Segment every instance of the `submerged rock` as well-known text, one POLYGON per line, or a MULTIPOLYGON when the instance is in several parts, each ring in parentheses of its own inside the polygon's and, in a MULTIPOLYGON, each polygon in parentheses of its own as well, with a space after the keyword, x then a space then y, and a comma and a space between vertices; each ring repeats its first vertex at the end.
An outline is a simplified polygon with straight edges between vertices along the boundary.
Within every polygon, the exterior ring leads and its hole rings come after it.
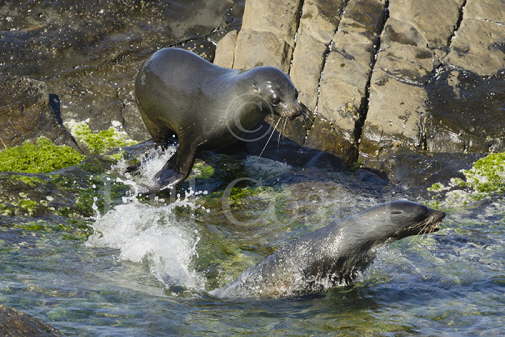
POLYGON ((5 306, 0 304, 0 335, 6 337, 61 337, 62 335, 58 330, 27 314, 5 306))
POLYGON ((390 180, 394 184, 401 187, 407 193, 414 196, 425 193, 426 188, 430 187, 433 183, 448 183, 451 178, 458 177, 462 178, 463 176, 460 170, 465 169, 469 169, 476 160, 484 155, 477 153, 472 154, 450 153, 421 154, 410 151, 404 151, 381 158, 380 160, 368 162, 368 165, 377 170, 384 173, 390 180))

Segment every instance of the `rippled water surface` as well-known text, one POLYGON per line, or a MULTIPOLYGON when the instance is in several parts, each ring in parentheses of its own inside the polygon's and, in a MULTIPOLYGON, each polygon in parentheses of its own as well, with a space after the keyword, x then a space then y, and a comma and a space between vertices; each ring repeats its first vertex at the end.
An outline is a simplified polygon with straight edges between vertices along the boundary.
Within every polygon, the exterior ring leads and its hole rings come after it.
POLYGON ((0 302, 27 312, 62 330, 66 335, 75 336, 326 336, 501 336, 505 325, 505 200, 500 198, 463 210, 452 210, 444 221, 440 232, 428 236, 405 239, 379 250, 377 259, 352 288, 337 288, 319 296, 284 299, 257 299, 223 300, 209 296, 208 291, 225 284, 270 253, 283 242, 380 202, 403 197, 357 174, 330 173, 315 169, 301 170, 263 159, 247 158, 246 165, 250 176, 257 178, 266 172, 274 178, 228 205, 219 193, 206 194, 197 192, 169 204, 161 200, 142 202, 130 199, 91 222, 97 232, 85 241, 70 240, 58 232, 35 232, 13 227, 2 227, 0 234, 0 302))

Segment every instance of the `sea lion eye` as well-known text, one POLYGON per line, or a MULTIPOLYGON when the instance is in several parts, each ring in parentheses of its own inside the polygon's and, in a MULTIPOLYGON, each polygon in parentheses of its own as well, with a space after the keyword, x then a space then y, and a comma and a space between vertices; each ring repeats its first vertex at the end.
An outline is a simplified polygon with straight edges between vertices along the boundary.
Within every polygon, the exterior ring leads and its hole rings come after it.
POLYGON ((404 212, 397 210, 393 211, 392 210, 392 214, 397 215, 401 214, 404 212))
POLYGON ((272 98, 272 105, 276 106, 277 105, 280 103, 280 98, 276 95, 275 94, 272 98))

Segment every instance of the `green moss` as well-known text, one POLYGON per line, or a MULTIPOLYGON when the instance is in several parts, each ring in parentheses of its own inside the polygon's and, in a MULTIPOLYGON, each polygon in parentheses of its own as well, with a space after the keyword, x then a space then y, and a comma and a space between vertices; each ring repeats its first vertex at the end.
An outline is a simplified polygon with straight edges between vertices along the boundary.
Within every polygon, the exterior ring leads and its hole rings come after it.
POLYGON ((122 159, 123 159, 125 153, 124 151, 120 151, 116 153, 109 156, 113 159, 113 160, 118 161, 122 159))
POLYGON ((470 169, 460 171, 464 175, 464 179, 458 178, 451 178, 447 187, 440 183, 433 184, 428 190, 429 191, 438 193, 438 197, 444 198, 440 202, 445 205, 454 206, 464 206, 476 201, 482 200, 496 193, 505 193, 505 153, 494 153, 480 159, 475 162, 470 169), (439 192, 446 192, 448 193, 442 194, 439 192))
MULTIPOLYGON (((250 186, 238 187, 236 186, 227 191, 229 194, 228 203, 230 207, 234 208, 251 202, 251 198, 256 198, 255 201, 260 204, 262 200, 258 200, 259 195, 264 192, 270 192, 274 189, 272 187, 258 186, 259 187, 250 186)), ((203 206, 211 208, 214 207, 219 207, 218 205, 222 203, 225 193, 224 191, 218 191, 212 193, 203 199, 203 206)))
POLYGON ((215 172, 214 168, 202 161, 196 161, 194 165, 192 170, 192 174, 191 177, 193 178, 208 179, 212 177, 215 173, 215 172))
POLYGON ((434 184, 426 190, 433 192, 438 192, 442 191, 445 187, 443 184, 439 183, 436 183, 434 184))
POLYGON ((104 154, 114 149, 122 147, 136 144, 136 142, 127 138, 126 133, 119 131, 112 127, 108 129, 97 132, 93 132, 87 123, 80 123, 72 128, 72 132, 78 141, 85 145, 91 153, 98 154, 104 154))
POLYGON ((104 174, 108 170, 110 169, 111 165, 115 163, 116 159, 108 158, 113 156, 111 156, 90 156, 78 166, 80 168, 88 173, 96 175, 104 174))
POLYGON ((450 181, 450 186, 454 186, 456 187, 463 188, 468 187, 468 185, 466 181, 458 177, 454 178, 451 178, 450 181))
POLYGON ((0 152, 0 171, 5 172, 40 173, 49 172, 77 164, 83 160, 84 156, 74 149, 68 146, 57 146, 47 138, 41 137, 34 143, 26 142, 22 145, 6 149, 0 152))
POLYGON ((13 207, 11 205, 3 203, 0 203, 0 215, 7 216, 12 216, 16 215, 14 213, 13 207))
POLYGON ((498 192, 499 193, 505 192, 505 153, 495 153, 487 156, 476 161, 471 169, 462 171, 466 178, 467 184, 477 192, 490 193, 498 192))
POLYGON ((15 224, 13 227, 23 230, 23 231, 34 232, 41 234, 56 233, 62 233, 63 239, 74 240, 86 240, 88 236, 92 234, 93 230, 87 222, 81 221, 71 221, 68 223, 58 223, 48 222, 41 220, 15 224))
POLYGON ((0 174, 0 214, 10 216, 39 216, 56 215, 71 218, 86 218, 94 215, 93 204, 97 205, 101 212, 105 211, 122 201, 121 197, 127 193, 129 187, 104 174, 90 176, 87 172, 78 169, 57 175, 51 174, 38 177, 27 177, 16 174, 0 174))
POLYGON ((13 179, 16 179, 31 187, 33 187, 46 182, 42 179, 37 177, 27 176, 20 175, 16 176, 12 176, 13 179))
POLYGON ((25 213, 31 216, 35 215, 38 208, 39 208, 39 204, 35 201, 27 199, 22 199, 18 202, 17 206, 22 209, 25 213))
POLYGON ((247 198, 258 195, 259 194, 266 189, 262 187, 241 187, 243 188, 237 187, 233 187, 230 194, 230 198, 233 203, 237 205, 241 204, 246 201, 247 198))

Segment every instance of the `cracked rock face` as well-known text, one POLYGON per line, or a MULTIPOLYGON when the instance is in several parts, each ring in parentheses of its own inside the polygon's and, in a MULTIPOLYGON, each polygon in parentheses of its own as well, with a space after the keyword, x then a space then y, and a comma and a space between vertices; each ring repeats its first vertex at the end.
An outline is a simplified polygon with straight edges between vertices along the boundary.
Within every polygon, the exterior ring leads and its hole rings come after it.
POLYGON ((315 121, 309 126, 292 126, 283 134, 299 143, 336 154, 351 162, 359 158, 371 167, 378 167, 376 163, 392 154, 406 151, 424 153, 505 151, 505 101, 503 84, 505 64, 505 2, 493 0, 292 0, 274 4, 267 0, 247 0, 244 16, 244 25, 234 39, 229 39, 227 44, 218 45, 218 54, 224 48, 235 53, 227 56, 233 68, 242 69, 258 65, 276 66, 288 72, 300 92, 300 100, 314 113, 315 121))

